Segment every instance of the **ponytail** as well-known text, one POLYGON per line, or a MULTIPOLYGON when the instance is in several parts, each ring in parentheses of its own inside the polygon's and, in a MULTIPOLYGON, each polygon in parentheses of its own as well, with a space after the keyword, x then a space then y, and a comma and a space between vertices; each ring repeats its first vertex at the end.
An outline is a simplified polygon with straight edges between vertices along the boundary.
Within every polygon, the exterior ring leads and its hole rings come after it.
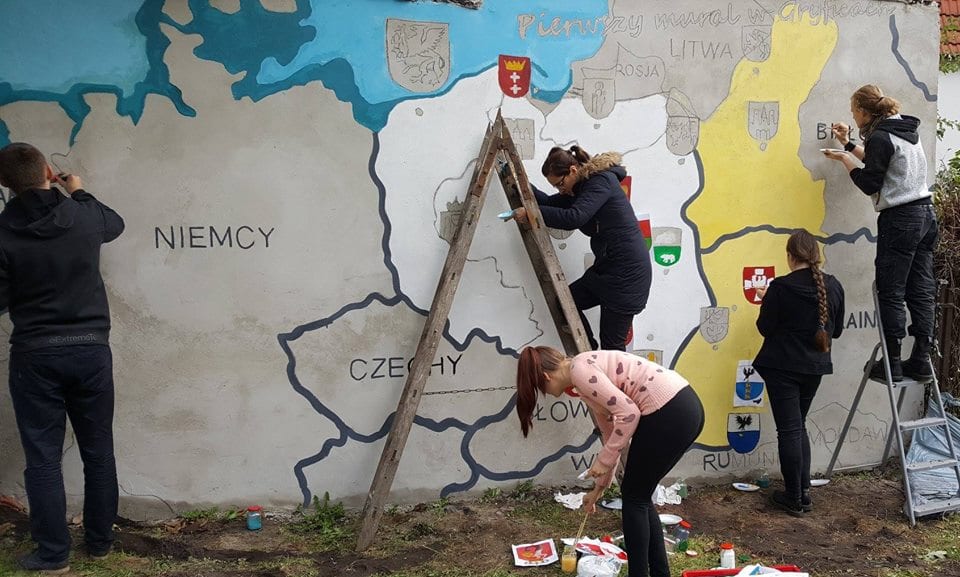
POLYGON ((871 119, 865 126, 861 127, 861 134, 864 139, 869 138, 879 122, 888 117, 899 113, 901 109, 901 103, 890 96, 885 96, 880 88, 875 85, 863 85, 851 96, 851 101, 854 106, 869 115, 871 119))
POLYGON ((516 409, 520 422, 523 436, 527 437, 532 428, 533 416, 539 394, 544 394, 545 384, 544 372, 551 372, 558 369, 562 361, 566 358, 564 354, 552 347, 525 347, 521 352, 517 369, 517 394, 516 409))
POLYGON ((574 157, 578 163, 582 164, 588 162, 592 157, 578 145, 571 146, 569 151, 574 157))
POLYGON ((580 165, 589 161, 592 157, 578 145, 574 145, 568 150, 558 147, 553 147, 549 152, 542 166, 542 174, 546 177, 550 176, 559 177, 569 174, 571 167, 580 165))

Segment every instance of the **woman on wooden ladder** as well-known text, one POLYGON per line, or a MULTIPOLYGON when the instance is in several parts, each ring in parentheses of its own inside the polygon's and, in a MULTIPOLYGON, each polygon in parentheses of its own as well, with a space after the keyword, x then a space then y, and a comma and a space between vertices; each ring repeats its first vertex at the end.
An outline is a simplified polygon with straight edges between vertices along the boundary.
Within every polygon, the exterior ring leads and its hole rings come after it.
MULTIPOLYGON (((652 279, 650 257, 633 209, 620 184, 627 174, 620 154, 611 152, 591 156, 578 146, 573 146, 568 150, 556 146, 551 150, 542 166, 542 172, 548 182, 558 190, 559 194, 549 195, 533 187, 546 226, 564 230, 578 229, 589 237, 595 261, 569 288, 581 316, 592 349, 625 350, 634 316, 646 307, 652 279), (582 311, 600 306, 600 343, 596 338, 582 311)), ((513 211, 518 222, 526 222, 526 210, 521 207, 513 211)))

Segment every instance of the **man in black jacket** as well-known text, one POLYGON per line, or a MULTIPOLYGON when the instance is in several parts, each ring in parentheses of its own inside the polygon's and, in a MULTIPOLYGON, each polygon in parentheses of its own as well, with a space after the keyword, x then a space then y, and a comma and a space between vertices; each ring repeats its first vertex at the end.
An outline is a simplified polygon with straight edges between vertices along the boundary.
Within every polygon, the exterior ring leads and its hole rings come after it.
POLYGON ((51 572, 67 572, 70 547, 61 461, 67 415, 70 419, 84 465, 84 527, 87 552, 94 557, 103 557, 111 550, 118 502, 118 489, 112 431, 114 392, 111 350, 108 343, 110 320, 107 299, 99 267, 101 245, 118 237, 125 227, 122 218, 83 189, 78 176, 54 174, 39 150, 26 143, 13 143, 0 150, 0 184, 15 193, 0 215, 0 306, 8 309, 14 328, 10 339, 9 386, 26 461, 25 484, 29 504, 32 536, 38 548, 18 561, 21 569, 51 572), (68 196, 51 187, 51 181, 61 184, 68 196))

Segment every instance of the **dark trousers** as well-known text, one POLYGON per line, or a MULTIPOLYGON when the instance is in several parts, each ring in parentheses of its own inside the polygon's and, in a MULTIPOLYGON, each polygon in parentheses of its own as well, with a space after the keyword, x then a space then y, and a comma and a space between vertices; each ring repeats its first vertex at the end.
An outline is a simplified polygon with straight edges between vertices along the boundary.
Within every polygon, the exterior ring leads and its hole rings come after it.
POLYGON ((114 391, 111 348, 103 345, 78 345, 39 349, 27 352, 11 352, 9 363, 9 387, 26 460, 25 483, 30 513, 31 534, 38 547, 37 551, 41 559, 55 563, 68 559, 71 541, 66 520, 66 503, 61 460, 65 434, 66 416, 70 419, 84 466, 84 499, 83 518, 86 544, 93 551, 107 550, 113 541, 113 524, 117 516, 118 487, 113 446, 112 426, 114 406, 114 391))
POLYGON ((811 375, 757 366, 757 370, 764 379, 777 430, 780 467, 783 476, 786 493, 792 498, 800 500, 802 491, 810 488, 811 449, 805 423, 812 401, 820 385, 822 377, 818 375, 811 375))
POLYGON ((625 351, 627 337, 633 321, 634 314, 621 313, 612 310, 604 304, 603 299, 591 288, 585 276, 570 284, 571 295, 578 310, 587 336, 591 346, 594 349, 625 351), (599 346, 592 329, 583 312, 600 305, 600 339, 599 346))
POLYGON ((622 523, 630 577, 669 577, 670 574, 659 515, 652 500, 653 493, 661 479, 669 473, 700 434, 704 425, 704 412, 701 402, 692 387, 687 386, 663 407, 649 415, 641 417, 632 438, 622 484, 622 523))
POLYGON ((904 300, 910 312, 912 323, 909 331, 911 335, 932 340, 934 328, 935 303, 937 287, 934 275, 933 255, 938 239, 938 224, 932 205, 896 207, 884 210, 879 214, 877 252, 875 261, 877 286, 880 308, 879 312, 887 342, 903 339, 907 333, 904 300))

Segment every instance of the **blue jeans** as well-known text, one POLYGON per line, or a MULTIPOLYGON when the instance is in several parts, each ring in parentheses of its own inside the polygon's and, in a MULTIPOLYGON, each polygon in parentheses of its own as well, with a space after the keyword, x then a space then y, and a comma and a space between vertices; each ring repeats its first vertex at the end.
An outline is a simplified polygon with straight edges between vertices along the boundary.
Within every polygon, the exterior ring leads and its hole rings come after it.
POLYGON ((822 379, 822 375, 811 375, 764 367, 755 367, 764 380, 777 430, 780 466, 786 493, 790 497, 799 501, 802 491, 810 488, 811 449, 805 423, 813 399, 816 394, 822 379))
POLYGON ((902 340, 907 335, 904 302, 909 310, 912 322, 909 333, 913 336, 932 340, 934 329, 934 321, 937 286, 934 274, 933 255, 938 239, 938 224, 932 205, 910 205, 890 208, 882 211, 878 218, 878 237, 875 264, 880 316, 883 326, 885 339, 889 342, 902 340))
POLYGON ((77 345, 38 349, 26 352, 11 352, 9 363, 9 386, 26 461, 24 476, 30 512, 31 536, 36 543, 38 556, 44 561, 60 562, 68 559, 71 541, 66 520, 66 504, 61 459, 65 434, 66 416, 70 419, 84 466, 84 527, 86 544, 91 551, 106 551, 113 542, 113 524, 117 516, 118 487, 113 446, 112 426, 114 406, 114 391, 111 348, 103 345, 77 345))

